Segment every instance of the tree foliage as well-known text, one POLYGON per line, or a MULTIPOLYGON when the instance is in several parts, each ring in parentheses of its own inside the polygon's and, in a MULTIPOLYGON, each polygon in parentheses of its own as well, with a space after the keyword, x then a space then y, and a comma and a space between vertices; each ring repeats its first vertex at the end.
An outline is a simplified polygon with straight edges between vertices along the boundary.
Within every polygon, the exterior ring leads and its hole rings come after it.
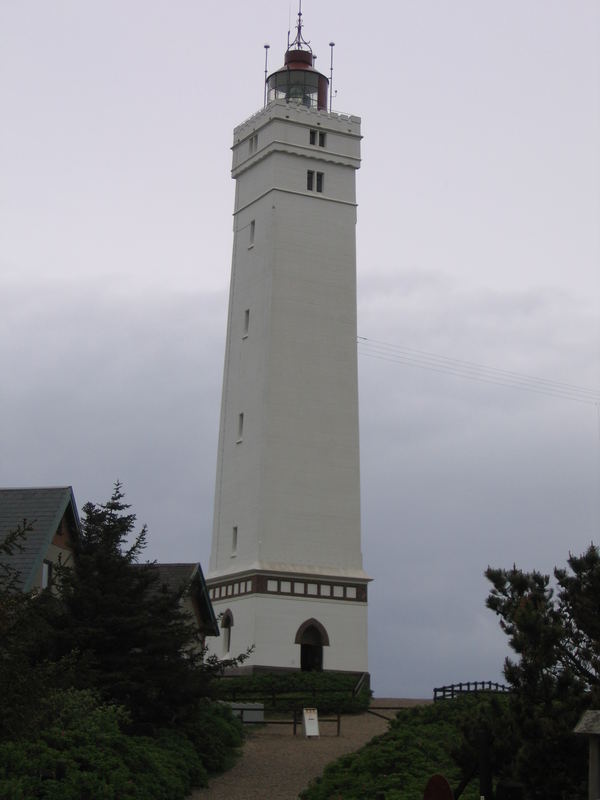
MULTIPOLYGON (((136 532, 136 518, 125 502, 121 485, 117 482, 107 504, 88 503, 83 507, 81 533, 75 540, 73 558, 69 566, 57 565, 53 588, 27 594, 19 591, 19 576, 10 566, 0 572, 0 695, 3 701, 0 719, 0 797, 138 798, 184 798, 193 783, 205 782, 207 773, 227 767, 241 743, 241 726, 226 707, 208 700, 210 679, 224 667, 215 659, 204 661, 197 625, 180 604, 186 585, 174 592, 162 584, 155 564, 141 562, 147 534, 145 526, 136 532)), ((25 521, 0 546, 0 555, 15 552, 29 531, 25 521)))
POLYGON ((500 618, 500 624, 518 658, 506 658, 503 674, 513 690, 510 701, 510 710, 517 737, 517 742, 510 770, 525 786, 528 797, 549 800, 585 798, 585 743, 573 735, 572 731, 584 709, 597 705, 600 695, 600 553, 593 543, 582 556, 569 556, 566 568, 555 568, 552 578, 537 571, 524 572, 515 566, 508 570, 488 568, 485 574, 493 586, 486 603, 500 618))
POLYGON ((41 610, 49 599, 47 591, 40 594, 21 591, 21 577, 10 558, 16 550, 21 550, 25 539, 32 529, 32 522, 23 519, 0 543, 0 697, 2 701, 2 712, 0 716, 0 740, 16 738, 43 724, 47 714, 45 699, 52 688, 66 679, 71 673, 72 659, 62 659, 58 664, 47 660, 41 655, 45 650, 44 644, 51 635, 51 628, 41 610))
POLYGON ((162 585, 154 563, 138 563, 146 545, 147 530, 145 526, 135 533, 136 517, 125 502, 121 485, 116 483, 110 501, 101 505, 87 503, 83 508, 81 536, 76 545, 73 568, 59 568, 60 601, 53 617, 55 658, 75 651, 80 654, 80 668, 77 680, 79 688, 94 688, 105 701, 119 704, 128 710, 134 722, 155 725, 171 725, 193 716, 198 699, 206 694, 208 677, 197 626, 181 606, 181 598, 186 586, 175 592, 162 585))
MULTIPOLYGON (((432 774, 442 773, 453 786, 459 783, 460 773, 452 754, 460 734, 462 722, 466 714, 476 714, 481 697, 464 697, 423 706, 399 710, 396 719, 391 722, 388 732, 373 739, 358 751, 346 754, 326 767, 321 777, 316 778, 299 796, 304 800, 374 800, 380 797, 386 800, 422 800, 424 787, 432 774)), ((476 783, 471 782, 462 796, 462 800, 480 800, 476 783)))
POLYGON ((166 730, 154 738, 126 735, 122 729, 127 714, 117 706, 101 705, 92 692, 69 690, 52 695, 48 701, 54 712, 53 718, 35 739, 0 742, 0 798, 44 798, 48 800, 86 800, 90 798, 108 800, 183 800, 195 785, 206 784, 207 772, 198 753, 190 740, 182 734, 166 730))

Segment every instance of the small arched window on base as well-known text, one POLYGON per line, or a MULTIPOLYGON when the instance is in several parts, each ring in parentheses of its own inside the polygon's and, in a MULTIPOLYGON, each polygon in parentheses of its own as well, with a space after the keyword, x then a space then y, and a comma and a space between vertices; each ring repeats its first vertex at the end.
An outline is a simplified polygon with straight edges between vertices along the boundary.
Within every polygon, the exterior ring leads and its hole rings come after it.
POLYGON ((223 638, 223 651, 224 655, 229 654, 231 647, 231 630, 233 626, 233 616, 229 608, 223 615, 221 621, 221 626, 223 638))
POLYGON ((301 671, 322 671, 323 667, 323 647, 330 644, 327 632, 323 625, 317 619, 311 618, 303 623, 298 630, 295 639, 295 643, 300 645, 301 651, 301 671))

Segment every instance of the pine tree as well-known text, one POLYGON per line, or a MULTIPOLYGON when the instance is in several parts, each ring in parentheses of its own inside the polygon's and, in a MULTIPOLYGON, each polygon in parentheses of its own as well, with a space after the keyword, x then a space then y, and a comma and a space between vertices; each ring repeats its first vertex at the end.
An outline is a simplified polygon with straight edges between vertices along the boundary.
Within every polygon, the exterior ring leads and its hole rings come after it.
POLYGON ((48 592, 36 593, 22 591, 21 577, 11 558, 15 551, 22 549, 24 541, 33 528, 32 521, 22 520, 0 543, 0 741, 8 739, 13 740, 36 731, 43 722, 46 711, 43 702, 57 682, 57 677, 67 676, 69 669, 68 663, 64 662, 57 664, 46 662, 41 655, 47 649, 44 643, 49 641, 52 635, 44 611, 48 602, 52 602, 48 592))
POLYGON ((517 740, 511 776, 518 778, 526 788, 528 797, 542 800, 574 800, 585 797, 585 743, 571 733, 582 712, 600 699, 600 553, 592 544, 584 556, 568 558, 569 570, 554 569, 555 586, 549 576, 535 571, 526 574, 515 566, 509 570, 487 568, 486 575, 493 586, 486 603, 500 618, 500 624, 519 659, 506 658, 503 673, 512 689, 509 706, 517 740))
POLYGON ((134 722, 160 726, 174 724, 192 716, 207 688, 207 674, 202 663, 202 654, 197 627, 180 605, 182 591, 174 592, 161 585, 157 569, 152 563, 138 563, 146 544, 146 527, 135 533, 136 517, 125 502, 121 484, 117 482, 110 500, 102 505, 87 503, 83 508, 81 537, 76 544, 73 567, 59 569, 60 605, 53 622, 56 635, 54 658, 75 652, 79 655, 79 669, 75 679, 79 687, 95 689, 103 701, 115 702, 129 710, 134 722))

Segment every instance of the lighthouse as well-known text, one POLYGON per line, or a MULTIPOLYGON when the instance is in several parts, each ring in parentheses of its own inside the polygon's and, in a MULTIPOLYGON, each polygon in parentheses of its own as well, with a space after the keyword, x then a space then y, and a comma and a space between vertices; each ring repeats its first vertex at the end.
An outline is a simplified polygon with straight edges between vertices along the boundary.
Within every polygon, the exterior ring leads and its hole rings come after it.
POLYGON ((253 649, 244 667, 253 671, 306 670, 367 671, 367 575, 363 570, 360 523, 359 444, 356 331, 356 171, 360 165, 360 117, 332 112, 329 102, 329 79, 315 68, 315 57, 303 34, 302 12, 298 13, 295 39, 288 46, 282 67, 266 77, 265 106, 234 130, 232 175, 235 180, 234 231, 211 552, 207 582, 215 612, 220 616, 221 636, 211 644, 214 653, 224 658, 253 649))

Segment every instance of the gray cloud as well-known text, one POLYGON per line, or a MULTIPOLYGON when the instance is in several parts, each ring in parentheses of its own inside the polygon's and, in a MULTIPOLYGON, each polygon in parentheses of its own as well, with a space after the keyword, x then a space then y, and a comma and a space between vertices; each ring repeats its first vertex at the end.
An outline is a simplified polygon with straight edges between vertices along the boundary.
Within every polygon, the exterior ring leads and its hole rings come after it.
MULTIPOLYGON (((230 6, 212 8, 210 20, 192 3, 166 15, 159 4, 63 3, 30 13, 17 3, 3 10, 1 93, 6 123, 0 131, 2 234, 0 260, 0 485, 73 484, 78 503, 104 500, 119 477, 140 520, 150 525, 149 558, 208 560, 210 538, 231 241, 233 185, 228 176, 231 129, 262 104, 262 43, 271 40, 273 64, 283 53, 288 20, 264 0, 233 6, 238 24, 232 30, 230 6)), ((359 334, 375 340, 578 385, 599 386, 599 112, 589 98, 598 93, 597 3, 549 7, 543 0, 499 9, 463 0, 451 8, 377 3, 370 15, 353 15, 336 2, 303 11, 320 58, 335 35, 337 107, 364 116, 364 164, 358 176, 359 334), (382 18, 395 33, 395 47, 380 46, 382 18)), ((487 564, 549 569, 596 537, 600 519, 597 415, 593 407, 370 358, 359 349, 364 557, 370 575, 370 661, 377 694, 429 695, 434 685, 455 680, 498 680, 507 645, 492 614, 484 609, 487 564)))

